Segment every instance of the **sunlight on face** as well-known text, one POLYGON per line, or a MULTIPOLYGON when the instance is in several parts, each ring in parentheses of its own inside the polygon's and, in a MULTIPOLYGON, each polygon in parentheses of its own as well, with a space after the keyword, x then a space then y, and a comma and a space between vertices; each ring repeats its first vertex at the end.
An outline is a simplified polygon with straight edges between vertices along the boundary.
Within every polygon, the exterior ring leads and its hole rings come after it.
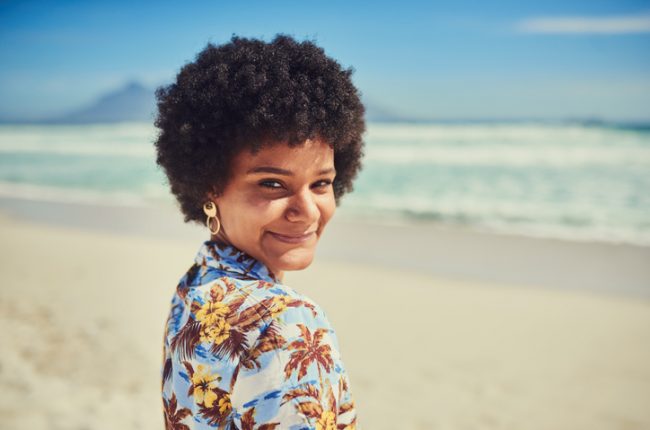
POLYGON ((316 246, 325 226, 332 216, 336 207, 332 183, 335 177, 333 149, 326 143, 318 139, 306 141, 302 144, 292 148, 283 143, 264 147, 256 155, 246 149, 233 158, 232 176, 222 194, 215 198, 222 227, 218 237, 262 262, 277 276, 281 278, 284 270, 298 270, 306 268, 313 259, 316 246))

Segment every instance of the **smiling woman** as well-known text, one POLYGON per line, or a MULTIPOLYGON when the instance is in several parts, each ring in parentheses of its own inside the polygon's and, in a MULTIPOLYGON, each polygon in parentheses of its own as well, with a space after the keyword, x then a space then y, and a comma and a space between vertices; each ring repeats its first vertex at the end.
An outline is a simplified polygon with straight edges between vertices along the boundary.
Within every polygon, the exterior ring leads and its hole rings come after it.
POLYGON ((324 141, 308 139, 304 144, 292 148, 282 143, 265 147, 256 154, 246 151, 234 157, 231 178, 220 196, 210 197, 217 203, 222 227, 211 239, 229 243, 253 255, 266 265, 280 280, 285 270, 298 270, 306 268, 312 261, 317 242, 336 207, 332 184, 335 177, 333 149, 324 141))
POLYGON ((282 283, 285 271, 304 269, 312 263, 316 246, 344 193, 352 190, 352 183, 360 168, 365 127, 363 106, 350 77, 352 70, 345 70, 311 41, 298 42, 288 36, 277 35, 272 42, 235 37, 223 46, 208 45, 193 62, 184 66, 172 85, 158 89, 157 162, 163 168, 187 222, 205 223, 211 236, 200 247, 191 267, 182 277, 172 298, 165 329, 161 375, 165 424, 167 429, 355 429, 358 415, 334 330, 319 304, 282 283))

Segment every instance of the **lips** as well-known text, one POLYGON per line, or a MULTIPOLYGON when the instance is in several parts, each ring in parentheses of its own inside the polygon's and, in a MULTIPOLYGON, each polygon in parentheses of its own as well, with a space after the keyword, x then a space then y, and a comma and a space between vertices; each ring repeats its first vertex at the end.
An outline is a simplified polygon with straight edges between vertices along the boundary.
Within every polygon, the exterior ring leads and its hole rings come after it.
POLYGON ((283 242, 295 244, 299 243, 303 243, 310 239, 315 235, 314 231, 303 234, 283 234, 271 232, 269 230, 269 234, 276 239, 283 242))

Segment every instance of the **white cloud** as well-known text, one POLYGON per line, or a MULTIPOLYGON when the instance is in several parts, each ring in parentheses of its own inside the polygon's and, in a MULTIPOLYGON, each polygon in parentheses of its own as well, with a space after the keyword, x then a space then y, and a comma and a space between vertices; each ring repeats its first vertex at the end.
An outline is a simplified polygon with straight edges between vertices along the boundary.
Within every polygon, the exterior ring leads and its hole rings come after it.
POLYGON ((570 17, 541 17, 522 20, 516 24, 516 28, 519 32, 528 33, 557 34, 613 34, 646 33, 650 32, 650 13, 636 15, 622 16, 594 17, 582 17, 578 16, 570 17))

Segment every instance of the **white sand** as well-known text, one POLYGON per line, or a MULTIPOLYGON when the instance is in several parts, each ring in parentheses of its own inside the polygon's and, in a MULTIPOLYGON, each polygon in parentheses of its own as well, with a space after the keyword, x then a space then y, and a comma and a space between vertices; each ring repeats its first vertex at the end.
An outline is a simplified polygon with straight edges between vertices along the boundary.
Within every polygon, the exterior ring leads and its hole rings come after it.
MULTIPOLYGON (((307 271, 287 274, 287 283, 320 303, 336 328, 358 408, 360 429, 480 429, 547 430, 650 429, 650 301, 640 298, 482 282, 472 283, 369 265, 336 262, 330 257, 316 261, 307 271)), ((164 321, 176 283, 190 264, 200 244, 194 238, 181 240, 137 237, 12 220, 0 213, 1 266, 0 315, 2 351, 0 358, 0 421, 2 429, 163 429, 159 371, 164 321)), ((593 261, 594 266, 607 264, 606 256, 593 261)), ((476 238, 476 245, 486 247, 486 237, 476 238)))

